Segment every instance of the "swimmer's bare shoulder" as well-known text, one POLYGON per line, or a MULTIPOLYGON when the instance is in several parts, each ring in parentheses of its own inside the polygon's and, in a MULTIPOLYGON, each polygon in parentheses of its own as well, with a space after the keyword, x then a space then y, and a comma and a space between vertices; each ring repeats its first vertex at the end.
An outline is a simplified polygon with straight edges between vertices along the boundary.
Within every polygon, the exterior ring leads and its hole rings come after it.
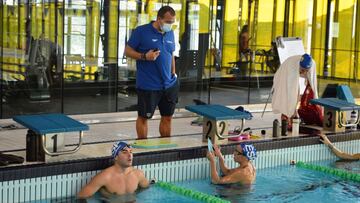
POLYGON ((108 168, 95 175, 87 185, 83 187, 81 191, 78 193, 78 197, 81 198, 87 198, 94 194, 97 191, 102 187, 104 187, 111 178, 112 173, 113 169, 109 168, 108 168))
POLYGON ((134 169, 134 171, 133 171, 135 174, 139 182, 139 186, 142 188, 146 188, 149 187, 150 184, 148 180, 147 180, 143 171, 139 169, 134 169))
POLYGON ((256 170, 254 166, 250 163, 247 167, 243 168, 243 173, 248 176, 251 177, 251 176, 255 176, 256 174, 256 170))
POLYGON ((137 175, 144 175, 144 173, 141 169, 133 168, 133 171, 131 171, 137 175))
POLYGON ((243 168, 239 167, 232 173, 234 179, 243 184, 250 184, 254 181, 256 174, 256 172, 252 166, 248 165, 248 166, 243 168))
POLYGON ((114 166, 110 166, 112 167, 109 167, 105 169, 96 175, 99 176, 106 181, 110 180, 115 172, 115 170, 114 166))

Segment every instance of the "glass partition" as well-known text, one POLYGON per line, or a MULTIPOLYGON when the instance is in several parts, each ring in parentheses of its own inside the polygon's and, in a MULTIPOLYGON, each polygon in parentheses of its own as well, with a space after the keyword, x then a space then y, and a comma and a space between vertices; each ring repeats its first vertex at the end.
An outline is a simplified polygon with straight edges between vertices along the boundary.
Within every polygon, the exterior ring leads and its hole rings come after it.
POLYGON ((0 17, 1 37, 0 41, 1 89, 0 113, 2 118, 9 118, 15 115, 57 112, 72 114, 100 113, 137 110, 136 81, 136 62, 124 55, 124 48, 134 29, 138 26, 155 20, 159 8, 164 5, 171 5, 176 10, 176 22, 174 28, 176 47, 176 69, 180 82, 180 94, 178 108, 197 103, 216 103, 226 105, 258 104, 267 102, 272 84, 273 76, 279 66, 276 50, 272 42, 278 36, 301 37, 306 51, 316 60, 320 96, 328 84, 348 84, 354 89, 353 94, 357 97, 357 79, 359 75, 360 23, 359 11, 360 7, 359 0, 342 1, 338 0, 297 1, 279 0, 244 0, 234 1, 212 0, 67 0, 48 1, 40 0, 19 1, 5 0, 1 2, 0 17))
POLYGON ((61 89, 62 55, 62 18, 60 14, 62 9, 63 2, 58 0, 58 4, 35 0, 33 1, 2 1, 1 10, 2 20, 1 39, 1 67, 2 117, 10 117, 14 115, 25 114, 42 113, 57 112, 61 111, 61 98, 59 93, 61 89))
POLYGON ((359 8, 358 4, 359 2, 354 0, 348 1, 334 0, 330 2, 329 8, 324 2, 318 1, 317 7, 316 30, 316 38, 321 40, 314 40, 313 44, 316 44, 312 49, 317 60, 318 70, 318 74, 321 76, 319 82, 320 97, 328 85, 335 84, 345 84, 350 86, 353 90, 352 92, 354 97, 358 97, 357 82, 359 65, 358 60, 359 46, 358 48, 359 31, 358 33, 360 19, 358 17, 359 8), (329 37, 327 40, 325 35, 326 31, 326 15, 329 15, 329 27, 327 28, 329 33, 329 37), (326 39, 328 42, 328 51, 327 54, 324 44, 326 39), (328 58, 324 58, 326 54, 328 58))
POLYGON ((65 44, 64 61, 64 92, 63 94, 64 112, 68 114, 111 112, 116 111, 115 104, 115 99, 117 60, 116 54, 117 52, 116 46, 117 40, 117 1, 92 1, 86 0, 80 1, 72 1, 68 0, 65 4, 64 35, 65 44))
POLYGON ((343 78, 354 79, 354 51, 353 53, 354 46, 356 10, 356 1, 354 0, 343 1, 337 0, 332 5, 332 11, 330 27, 330 44, 329 61, 331 65, 330 67, 329 74, 330 77, 343 78))

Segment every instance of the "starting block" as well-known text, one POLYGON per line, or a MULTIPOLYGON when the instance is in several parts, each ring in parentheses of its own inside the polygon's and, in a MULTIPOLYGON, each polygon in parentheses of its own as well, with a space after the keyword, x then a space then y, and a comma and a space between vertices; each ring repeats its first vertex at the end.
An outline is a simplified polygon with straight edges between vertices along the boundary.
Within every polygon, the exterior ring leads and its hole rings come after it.
POLYGON ((312 104, 316 104, 324 107, 324 114, 323 129, 335 132, 343 132, 345 131, 345 127, 349 127, 354 126, 358 124, 360 119, 359 118, 360 106, 337 98, 322 98, 320 99, 314 99, 310 100, 311 105, 312 104), (356 122, 347 124, 346 117, 346 111, 356 111, 357 113, 356 122))
POLYGON ((26 161, 45 161, 45 155, 54 156, 69 154, 77 152, 80 148, 82 144, 83 131, 90 130, 88 126, 65 115, 61 114, 41 114, 37 115, 28 115, 16 116, 12 119, 29 129, 26 138, 26 161), (79 142, 76 147, 71 150, 65 150, 65 146, 64 141, 66 132, 72 132, 74 131, 79 131, 79 142))
POLYGON ((355 103, 355 101, 350 89, 349 86, 345 85, 340 85, 336 87, 337 94, 337 98, 338 98, 342 100, 346 101, 350 103, 355 103))
POLYGON ((222 144, 227 142, 227 138, 237 137, 239 135, 229 136, 228 131, 228 120, 237 120, 237 119, 242 121, 241 132, 244 126, 245 119, 250 119, 251 117, 249 113, 239 111, 220 105, 192 105, 184 107, 189 111, 193 112, 204 117, 203 122, 203 142, 207 142, 209 137, 213 144, 222 144))

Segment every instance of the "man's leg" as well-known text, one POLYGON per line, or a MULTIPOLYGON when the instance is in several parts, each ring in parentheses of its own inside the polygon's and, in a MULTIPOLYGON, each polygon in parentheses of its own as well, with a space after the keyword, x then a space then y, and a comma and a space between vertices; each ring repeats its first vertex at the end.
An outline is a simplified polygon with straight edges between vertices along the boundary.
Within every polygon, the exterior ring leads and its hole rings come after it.
POLYGON ((160 120, 159 130, 161 137, 170 137, 171 135, 171 126, 172 116, 161 116, 161 122, 160 120))
POLYGON ((136 125, 137 137, 139 139, 145 139, 147 138, 148 130, 147 118, 146 118, 139 116, 138 116, 136 121, 136 125))
POLYGON ((163 92, 163 95, 162 95, 158 105, 161 116, 161 122, 160 120, 159 130, 161 137, 170 137, 171 135, 171 127, 172 117, 174 113, 177 101, 178 101, 178 89, 179 87, 177 82, 173 87, 171 87, 163 92))
POLYGON ((145 139, 147 138, 148 130, 148 124, 147 120, 151 118, 152 118, 153 115, 157 104, 159 99, 159 94, 160 96, 162 95, 155 91, 137 89, 138 101, 138 107, 137 105, 138 111, 138 116, 136 122, 136 127, 137 135, 138 139, 145 139))

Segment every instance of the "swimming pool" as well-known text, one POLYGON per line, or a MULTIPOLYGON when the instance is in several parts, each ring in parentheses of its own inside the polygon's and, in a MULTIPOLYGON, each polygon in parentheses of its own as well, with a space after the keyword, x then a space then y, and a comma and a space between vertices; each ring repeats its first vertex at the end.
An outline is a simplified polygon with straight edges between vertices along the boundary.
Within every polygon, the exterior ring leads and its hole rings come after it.
MULTIPOLYGON (((294 166, 286 165, 258 170, 256 182, 251 187, 247 187, 236 185, 227 185, 223 186, 210 184, 210 180, 208 179, 185 181, 175 182, 176 185, 205 193, 211 195, 233 202, 244 202, 248 203, 255 202, 319 202, 359 202, 360 196, 360 183, 342 180, 336 177, 319 172, 307 170, 294 166)), ((152 185, 149 189, 143 191, 137 194, 136 198, 136 202, 166 202, 164 203, 201 202, 200 201, 183 196, 174 193, 152 185)), ((65 202, 70 199, 75 200, 74 198, 42 201, 37 202, 65 202)), ((95 198, 88 199, 88 203, 96 203, 101 202, 98 194, 95 198)), ((331 165, 334 164, 333 160, 315 164, 331 165)), ((122 198, 112 198, 107 200, 115 202, 121 202, 122 198)))
MULTIPOLYGON (((187 188, 192 188, 215 196, 227 198, 231 200, 239 198, 249 198, 245 201, 255 200, 260 201, 272 201, 271 197, 283 202, 304 201, 312 196, 304 197, 298 194, 304 191, 310 191, 321 192, 338 194, 332 197, 337 197, 350 190, 352 195, 354 186, 359 191, 358 184, 347 182, 328 175, 289 166, 289 160, 295 160, 309 162, 326 160, 335 161, 335 157, 326 146, 319 144, 318 137, 307 137, 300 139, 285 139, 277 141, 254 143, 258 149, 258 158, 254 163, 258 170, 257 180, 253 188, 249 190, 239 190, 247 194, 240 193, 240 197, 222 193, 229 190, 209 184, 209 164, 207 159, 203 158, 206 148, 202 147, 194 149, 170 150, 157 153, 148 153, 135 156, 135 166, 144 170, 146 177, 168 182, 172 182, 187 188), (293 178, 295 176, 304 177, 299 180, 293 178), (292 182, 288 187, 284 184, 288 182, 292 182), (315 173, 319 176, 311 176, 315 173), (328 188, 332 190, 323 190, 328 188), (307 180, 309 182, 301 182, 307 180)), ((50 164, 14 169, 0 171, 0 202, 24 202, 46 200, 50 199, 55 202, 67 202, 69 197, 75 196, 82 186, 104 167, 110 165, 108 157, 91 160, 85 160, 78 163, 67 163, 50 164)), ((189 202, 189 199, 170 192, 162 193, 160 188, 151 188, 138 194, 139 202, 153 202, 189 202), (176 200, 172 199, 173 194, 176 200)), ((336 142, 336 146, 340 149, 352 153, 358 152, 360 148, 359 134, 353 140, 336 142)), ((225 160, 228 166, 236 167, 231 155, 235 144, 222 147, 225 156, 225 160)), ((359 198, 358 193, 352 196, 359 198)))

